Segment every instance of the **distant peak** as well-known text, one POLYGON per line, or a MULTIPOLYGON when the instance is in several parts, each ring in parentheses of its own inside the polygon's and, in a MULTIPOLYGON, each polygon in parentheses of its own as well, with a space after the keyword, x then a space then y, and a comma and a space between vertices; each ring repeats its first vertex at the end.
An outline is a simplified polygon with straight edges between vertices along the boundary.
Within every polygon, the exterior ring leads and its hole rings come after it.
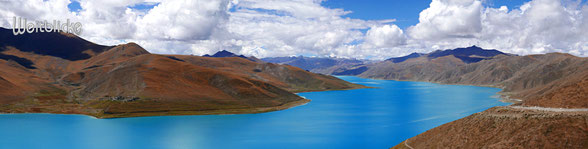
POLYGON ((421 56, 425 54, 414 52, 410 54, 405 56, 400 57, 396 57, 387 59, 387 61, 392 61, 394 63, 400 63, 405 61, 409 59, 416 58, 417 58, 421 56))
POLYGON ((130 43, 122 44, 121 44, 116 47, 128 47, 126 48, 131 47, 142 49, 145 49, 143 48, 139 45, 133 42, 128 42, 130 43))
POLYGON ((117 46, 113 48, 114 52, 121 53, 123 53, 127 55, 132 55, 134 56, 144 54, 150 54, 149 52, 139 45, 133 42, 130 42, 126 44, 122 44, 117 46))
POLYGON ((408 54, 411 55, 425 55, 422 53, 412 52, 414 53, 408 54))
POLYGON ((255 59, 246 57, 247 56, 242 55, 238 55, 233 53, 226 50, 223 50, 219 51, 212 55, 208 55, 208 54, 202 56, 205 57, 238 57, 246 59, 253 61, 255 61, 255 59))
POLYGON ((508 55, 508 54, 501 52, 497 50, 491 50, 483 49, 475 45, 473 45, 473 46, 465 48, 460 48, 444 50, 440 51, 439 50, 428 54, 428 57, 432 59, 440 57, 447 56, 451 55, 467 63, 473 63, 478 62, 485 59, 490 59, 495 56, 500 55, 508 55))
POLYGON ((218 53, 228 53, 235 54, 226 50, 222 50, 217 52, 218 53))
POLYGON ((482 48, 475 45, 473 45, 467 48, 473 48, 482 49, 482 48))
POLYGON ((219 51, 212 55, 213 56, 208 55, 208 57, 246 57, 242 55, 238 55, 233 53, 226 50, 222 50, 220 51, 219 51))
POLYGON ((130 42, 124 45, 136 46, 140 46, 134 42, 130 42))

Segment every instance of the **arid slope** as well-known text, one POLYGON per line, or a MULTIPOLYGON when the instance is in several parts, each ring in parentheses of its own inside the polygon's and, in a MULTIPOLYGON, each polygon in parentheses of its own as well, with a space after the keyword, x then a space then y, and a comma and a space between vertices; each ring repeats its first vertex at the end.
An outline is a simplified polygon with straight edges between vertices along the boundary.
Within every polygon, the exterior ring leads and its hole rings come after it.
POLYGON ((103 118, 162 115, 207 114, 251 113, 279 110, 309 102, 293 93, 298 92, 361 88, 365 86, 354 84, 329 76, 311 73, 295 67, 254 61, 238 57, 226 57, 222 58, 179 55, 165 55, 151 54, 135 43, 124 44, 112 47, 97 45, 70 34, 58 33, 38 33, 21 36, 6 35, 11 30, 1 29, 2 38, 7 38, 0 43, 0 98, 0 112, 16 113, 29 112, 64 113, 85 114, 103 118), (36 43, 32 40, 53 41, 36 43), (51 52, 45 50, 57 50, 51 52))
POLYGON ((442 67, 452 63, 436 64, 435 59, 405 67, 391 66, 398 69, 392 73, 383 74, 420 74, 416 77, 400 77, 393 75, 371 74, 361 74, 365 77, 406 80, 424 81, 448 84, 462 84, 499 87, 503 89, 504 98, 512 98, 515 103, 513 106, 497 107, 439 126, 399 144, 392 148, 530 148, 586 148, 588 144, 588 112, 588 64, 588 59, 560 53, 550 53, 537 55, 519 56, 499 55, 492 58, 475 63, 457 65, 453 67, 442 67), (557 109, 552 111, 532 109, 533 107, 552 108, 557 109), (435 65, 443 68, 436 69, 428 65, 435 65), (514 108, 520 106, 529 108, 514 108))
POLYGON ((588 145, 588 125, 586 120, 588 117, 588 112, 584 111, 570 112, 557 112, 537 110, 526 110, 508 107, 495 107, 443 125, 439 126, 399 144, 392 148, 497 148, 586 148, 588 145))

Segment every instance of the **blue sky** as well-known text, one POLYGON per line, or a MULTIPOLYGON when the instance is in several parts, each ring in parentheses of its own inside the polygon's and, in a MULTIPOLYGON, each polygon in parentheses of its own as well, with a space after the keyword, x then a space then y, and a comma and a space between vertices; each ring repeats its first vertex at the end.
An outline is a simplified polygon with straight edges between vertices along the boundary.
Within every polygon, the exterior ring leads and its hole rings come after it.
POLYGON ((73 1, 69 4, 68 5, 69 11, 74 12, 79 12, 81 9, 80 3, 76 1, 73 1))
POLYGON ((419 52, 424 53, 441 49, 450 49, 475 45, 488 49, 497 49, 505 52, 522 55, 555 52, 561 52, 588 57, 588 6, 585 0, 579 5, 573 5, 577 0, 337 0, 185 0, 118 0, 114 1, 74 0, 69 1, 59 0, 21 0, 5 2, 0 7, 0 27, 10 27, 11 17, 19 16, 35 20, 66 18, 82 22, 84 30, 81 37, 100 44, 111 45, 133 42, 140 44, 152 53, 171 54, 192 54, 196 55, 211 54, 222 49, 249 56, 266 57, 301 55, 332 56, 339 57, 384 59, 419 52), (524 10, 520 10, 521 5, 526 4, 524 10), (508 9, 499 8, 506 5, 508 9), (391 22, 381 20, 396 20, 391 22))
MULTIPOLYGON (((328 8, 339 8, 353 12, 343 17, 367 20, 378 20, 395 19, 394 24, 398 25, 400 28, 404 29, 410 26, 418 23, 419 13, 430 5, 430 0, 360 0, 362 1, 354 0, 328 0, 321 3, 321 5, 328 8)), ((523 4, 530 0, 489 0, 484 2, 484 6, 497 8, 501 6, 507 6, 509 9, 518 8, 523 4)), ((128 8, 143 10, 149 10, 158 4, 138 4, 128 8)), ((68 5, 69 10, 73 12, 78 12, 82 9, 78 1, 72 1, 72 3, 68 5)))
MULTIPOLYGON (((322 3, 323 6, 329 8, 341 8, 347 11, 351 11, 353 12, 345 16, 356 19, 373 20, 396 19, 394 23, 403 29, 418 23, 419 13, 430 6, 431 0, 360 0, 362 1, 354 0, 328 0, 322 3)), ((518 8, 523 4, 530 0, 489 0, 484 2, 484 6, 497 8, 501 6, 507 6, 509 9, 518 8)))
MULTIPOLYGON (((160 3, 140 3, 132 6, 129 6, 129 8, 139 10, 147 11, 151 9, 160 3)), ((69 11, 74 12, 78 12, 82 9, 80 3, 78 1, 74 0, 72 0, 70 4, 68 4, 67 8, 68 6, 69 11)))

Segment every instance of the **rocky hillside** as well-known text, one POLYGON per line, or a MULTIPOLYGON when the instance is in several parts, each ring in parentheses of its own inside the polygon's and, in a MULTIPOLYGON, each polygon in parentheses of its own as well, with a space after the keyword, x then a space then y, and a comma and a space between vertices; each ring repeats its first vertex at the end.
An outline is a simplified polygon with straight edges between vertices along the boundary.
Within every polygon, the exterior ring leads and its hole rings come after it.
POLYGON ((586 120, 588 117, 588 111, 557 111, 528 109, 506 106, 508 107, 495 107, 443 125, 432 129, 415 137, 408 139, 392 148, 404 149, 415 148, 586 148, 588 145, 588 126, 586 120))
POLYGON ((355 75, 367 78, 433 82, 447 84, 462 84, 503 88, 503 98, 516 103, 512 106, 497 107, 439 126, 399 144, 392 148, 586 148, 588 140, 588 129, 587 125, 588 113, 588 58, 582 58, 567 54, 555 53, 521 56, 503 53, 496 50, 487 50, 472 46, 472 47, 430 52, 426 54, 414 53, 403 57, 391 58, 385 61, 368 64, 349 65, 335 65, 328 68, 330 75, 334 72, 343 72, 347 75, 355 75))
POLYGON ((417 53, 413 53, 406 56, 387 59, 388 60, 363 66, 369 69, 357 75, 362 77, 384 79, 402 80, 425 81, 430 81, 440 73, 473 63, 479 62, 483 60, 491 60, 496 57, 507 56, 512 56, 511 54, 507 54, 496 50, 487 50, 476 46, 471 47, 443 50, 438 50, 427 54, 417 53))
MULTIPOLYGON (((0 41, 2 46, 0 52, 3 56, 0 60, 0 112, 16 113, 25 112, 68 113, 85 114, 104 118, 161 115, 251 113, 279 110, 302 104, 309 101, 298 96, 294 92, 316 91, 360 88, 364 87, 329 76, 311 73, 295 67, 254 61, 238 57, 207 57, 180 55, 165 55, 151 54, 135 43, 124 44, 112 47, 97 45, 70 34, 56 33, 35 33, 0 41), (44 42, 37 43, 32 41, 53 41, 64 44, 63 49, 56 45, 48 45, 44 42), (49 53, 45 50, 58 50, 49 53)), ((2 32, 2 37, 9 36, 2 32)))
POLYGON ((523 105, 532 106, 557 107, 572 107, 577 108, 584 107, 588 107, 588 100, 583 100, 585 94, 581 94, 584 89, 580 86, 584 86, 582 82, 588 77, 588 59, 574 56, 569 54, 553 53, 536 55, 518 56, 504 53, 494 50, 484 50, 474 46, 467 48, 460 48, 452 50, 436 51, 426 54, 412 54, 408 56, 360 66, 344 71, 353 71, 356 69, 365 69, 362 73, 357 74, 357 76, 368 78, 396 80, 417 81, 421 81, 448 84, 459 84, 485 86, 491 86, 505 89, 501 93, 505 98, 509 98, 523 100, 523 105), (477 62, 472 62, 472 57, 484 58, 477 62), (558 102, 547 102, 549 99, 558 102), (568 93, 564 96, 560 94, 568 93), (471 58, 463 58, 467 56, 471 58))
POLYGON ((397 145, 394 148, 491 148, 586 148, 588 139, 588 128, 586 124, 588 101, 588 59, 560 53, 550 53, 537 55, 518 56, 502 54, 473 63, 467 63, 452 55, 429 59, 421 57, 409 59, 400 63, 383 62, 374 65, 359 76, 374 78, 433 82, 447 84, 460 84, 498 87, 503 89, 502 93, 506 99, 512 98, 515 104, 511 106, 493 108, 441 126, 437 127, 397 145))
POLYGON ((181 55, 173 55, 175 58, 188 63, 213 69, 226 72, 231 72, 244 77, 248 77, 268 82, 274 85, 292 92, 302 92, 349 88, 352 87, 356 87, 357 85, 348 83, 335 77, 321 74, 311 73, 300 68, 288 65, 284 65, 262 62, 254 62, 247 59, 237 57, 217 58, 201 57, 181 55))

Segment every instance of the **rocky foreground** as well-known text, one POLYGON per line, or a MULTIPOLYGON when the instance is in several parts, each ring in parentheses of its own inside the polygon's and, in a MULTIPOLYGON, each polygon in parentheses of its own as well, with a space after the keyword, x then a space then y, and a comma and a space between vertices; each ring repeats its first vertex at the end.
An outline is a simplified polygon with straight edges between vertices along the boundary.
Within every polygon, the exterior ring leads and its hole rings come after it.
POLYGON ((415 137, 406 140, 392 148, 585 148, 588 144, 588 109, 574 109, 562 110, 558 108, 551 109, 547 108, 523 108, 515 106, 507 106, 505 107, 495 107, 443 125, 437 127, 415 137))

